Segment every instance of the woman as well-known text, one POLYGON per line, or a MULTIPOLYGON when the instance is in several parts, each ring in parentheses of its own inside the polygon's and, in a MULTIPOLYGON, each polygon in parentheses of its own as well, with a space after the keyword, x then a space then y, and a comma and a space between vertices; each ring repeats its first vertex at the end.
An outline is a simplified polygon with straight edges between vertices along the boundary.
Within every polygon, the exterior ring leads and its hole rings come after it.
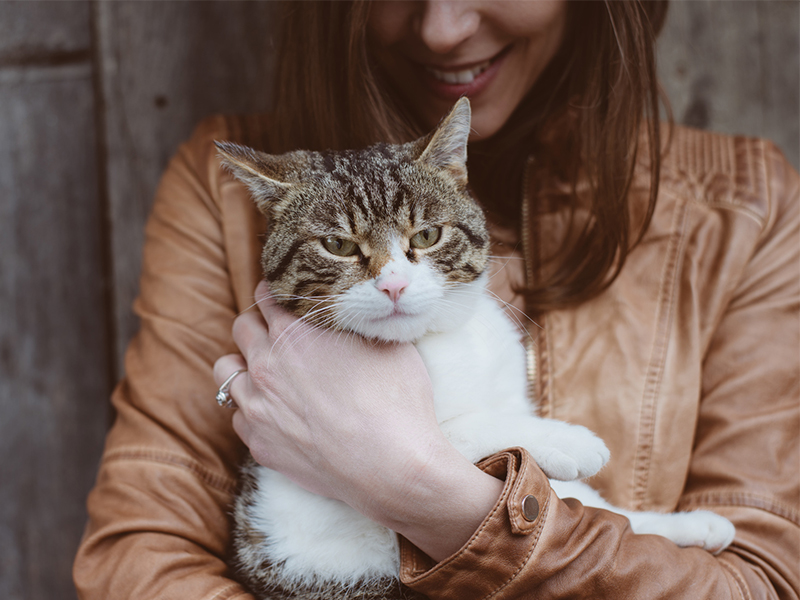
POLYGON ((212 119, 201 126, 165 173, 148 227, 141 295, 136 305, 143 325, 126 358, 127 377, 113 396, 118 415, 89 504, 90 522, 74 568, 81 597, 228 598, 245 596, 227 570, 228 512, 245 446, 262 462, 316 492, 337 498, 404 535, 401 579, 430 598, 535 597, 681 598, 800 597, 800 518, 798 469, 798 177, 770 144, 677 129, 662 157, 662 131, 648 117, 658 115, 653 40, 664 18, 664 3, 497 3, 487 2, 297 3, 286 8, 276 119, 212 119), (531 315, 541 328, 530 327, 530 387, 544 414, 588 426, 608 442, 613 460, 592 482, 617 506, 664 510, 707 508, 729 518, 737 527, 737 540, 718 557, 697 549, 681 549, 659 536, 634 536, 621 517, 554 497, 541 470, 520 450, 498 453, 477 467, 465 462, 443 439, 432 416, 429 383, 414 348, 401 345, 366 351, 355 341, 344 351, 328 335, 308 336, 268 371, 262 359, 292 319, 268 300, 247 313, 258 279, 259 233, 265 228, 243 188, 220 170, 211 141, 224 138, 278 152, 294 148, 341 148, 412 139, 430 129, 463 92, 472 97, 474 138, 470 146, 470 182, 493 223, 494 254, 507 258, 491 282, 494 292, 531 315), (230 390, 240 408, 231 414, 212 402, 216 386, 242 367, 230 390), (539 511, 522 511, 522 497, 535 496, 539 511))

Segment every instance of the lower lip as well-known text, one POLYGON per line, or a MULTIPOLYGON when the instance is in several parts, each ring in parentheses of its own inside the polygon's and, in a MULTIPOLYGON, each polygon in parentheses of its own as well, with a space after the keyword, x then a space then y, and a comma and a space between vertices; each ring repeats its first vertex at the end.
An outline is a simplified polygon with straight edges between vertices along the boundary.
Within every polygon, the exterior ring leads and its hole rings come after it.
POLYGON ((495 78, 508 53, 505 51, 493 61, 487 69, 475 77, 472 82, 464 84, 452 84, 438 80, 433 75, 422 68, 421 71, 423 81, 432 93, 444 100, 450 101, 454 101, 463 96, 467 96, 473 98, 485 90, 495 78))
POLYGON ((409 315, 404 312, 403 311, 396 307, 395 306, 392 313, 385 318, 392 319, 403 318, 409 316, 409 315))

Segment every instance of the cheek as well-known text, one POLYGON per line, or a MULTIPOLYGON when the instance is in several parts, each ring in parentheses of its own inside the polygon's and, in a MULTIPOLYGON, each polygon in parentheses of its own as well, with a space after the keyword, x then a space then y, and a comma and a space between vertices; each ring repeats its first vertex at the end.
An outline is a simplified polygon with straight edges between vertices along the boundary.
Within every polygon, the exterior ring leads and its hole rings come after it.
POLYGON ((496 24, 508 35, 515 37, 537 37, 546 35, 554 29, 560 30, 566 18, 567 8, 567 0, 537 0, 511 3, 501 2, 496 4, 497 10, 493 15, 496 24))
POLYGON ((369 16, 367 24, 367 33, 371 42, 380 47, 389 46, 399 41, 411 25, 415 8, 413 1, 401 0, 384 0, 371 3, 369 16))

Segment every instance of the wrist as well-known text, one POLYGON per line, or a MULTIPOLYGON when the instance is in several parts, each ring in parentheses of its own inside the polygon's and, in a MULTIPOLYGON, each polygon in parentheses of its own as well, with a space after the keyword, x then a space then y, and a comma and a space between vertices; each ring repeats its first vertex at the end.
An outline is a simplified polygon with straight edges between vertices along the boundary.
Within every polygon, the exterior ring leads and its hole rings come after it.
MULTIPOLYGON (((552 509, 550 500, 554 498, 548 479, 526 452, 519 448, 511 448, 492 455, 479 463, 481 470, 503 480, 503 491, 490 512, 463 546, 443 559, 433 562, 411 541, 400 537, 400 580, 414 590, 432 598, 446 590, 451 598, 495 597, 501 589, 518 576, 526 565, 537 564, 534 552, 544 535, 544 525, 552 509), (502 557, 487 566, 486 556, 502 557)), ((554 546, 544 551, 548 555, 562 548, 564 539, 565 529, 550 535, 554 546)), ((545 579, 550 576, 539 569, 529 569, 525 572, 529 578, 545 579)), ((569 562, 577 555, 568 551, 563 558, 569 562)), ((516 589, 538 589, 533 585, 525 585, 516 589)))
POLYGON ((393 489, 372 518, 397 532, 436 561, 442 560, 455 552, 467 542, 497 502, 504 485, 502 481, 484 472, 461 455, 446 439, 442 438, 440 442, 409 458, 399 485, 393 489))

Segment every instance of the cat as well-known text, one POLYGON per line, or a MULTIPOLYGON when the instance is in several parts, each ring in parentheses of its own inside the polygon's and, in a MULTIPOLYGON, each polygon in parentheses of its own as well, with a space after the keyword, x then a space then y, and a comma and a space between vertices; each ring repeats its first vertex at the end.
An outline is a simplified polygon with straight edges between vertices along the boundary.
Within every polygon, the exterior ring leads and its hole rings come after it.
MULTIPOLYGON (((658 533, 684 546, 696 545, 718 553, 733 540, 734 526, 722 517, 706 511, 668 514, 623 511, 610 505, 581 480, 596 473, 610 457, 605 444, 585 427, 537 417, 526 393, 526 365, 519 329, 486 290, 490 241, 483 213, 467 188, 466 148, 470 129, 470 102, 462 97, 432 134, 408 144, 379 144, 360 151, 320 152, 297 151, 275 157, 224 141, 217 144, 223 164, 248 187, 260 209, 270 218, 261 262, 275 301, 308 322, 384 341, 414 342, 432 379, 437 420, 451 443, 472 462, 513 446, 524 447, 550 479, 556 494, 627 516, 635 533, 658 533)), ((234 542, 238 572, 259 599, 412 598, 415 594, 398 583, 398 545, 395 533, 367 519, 343 503, 311 494, 280 474, 250 462, 243 470, 243 489, 236 502, 234 542)))

